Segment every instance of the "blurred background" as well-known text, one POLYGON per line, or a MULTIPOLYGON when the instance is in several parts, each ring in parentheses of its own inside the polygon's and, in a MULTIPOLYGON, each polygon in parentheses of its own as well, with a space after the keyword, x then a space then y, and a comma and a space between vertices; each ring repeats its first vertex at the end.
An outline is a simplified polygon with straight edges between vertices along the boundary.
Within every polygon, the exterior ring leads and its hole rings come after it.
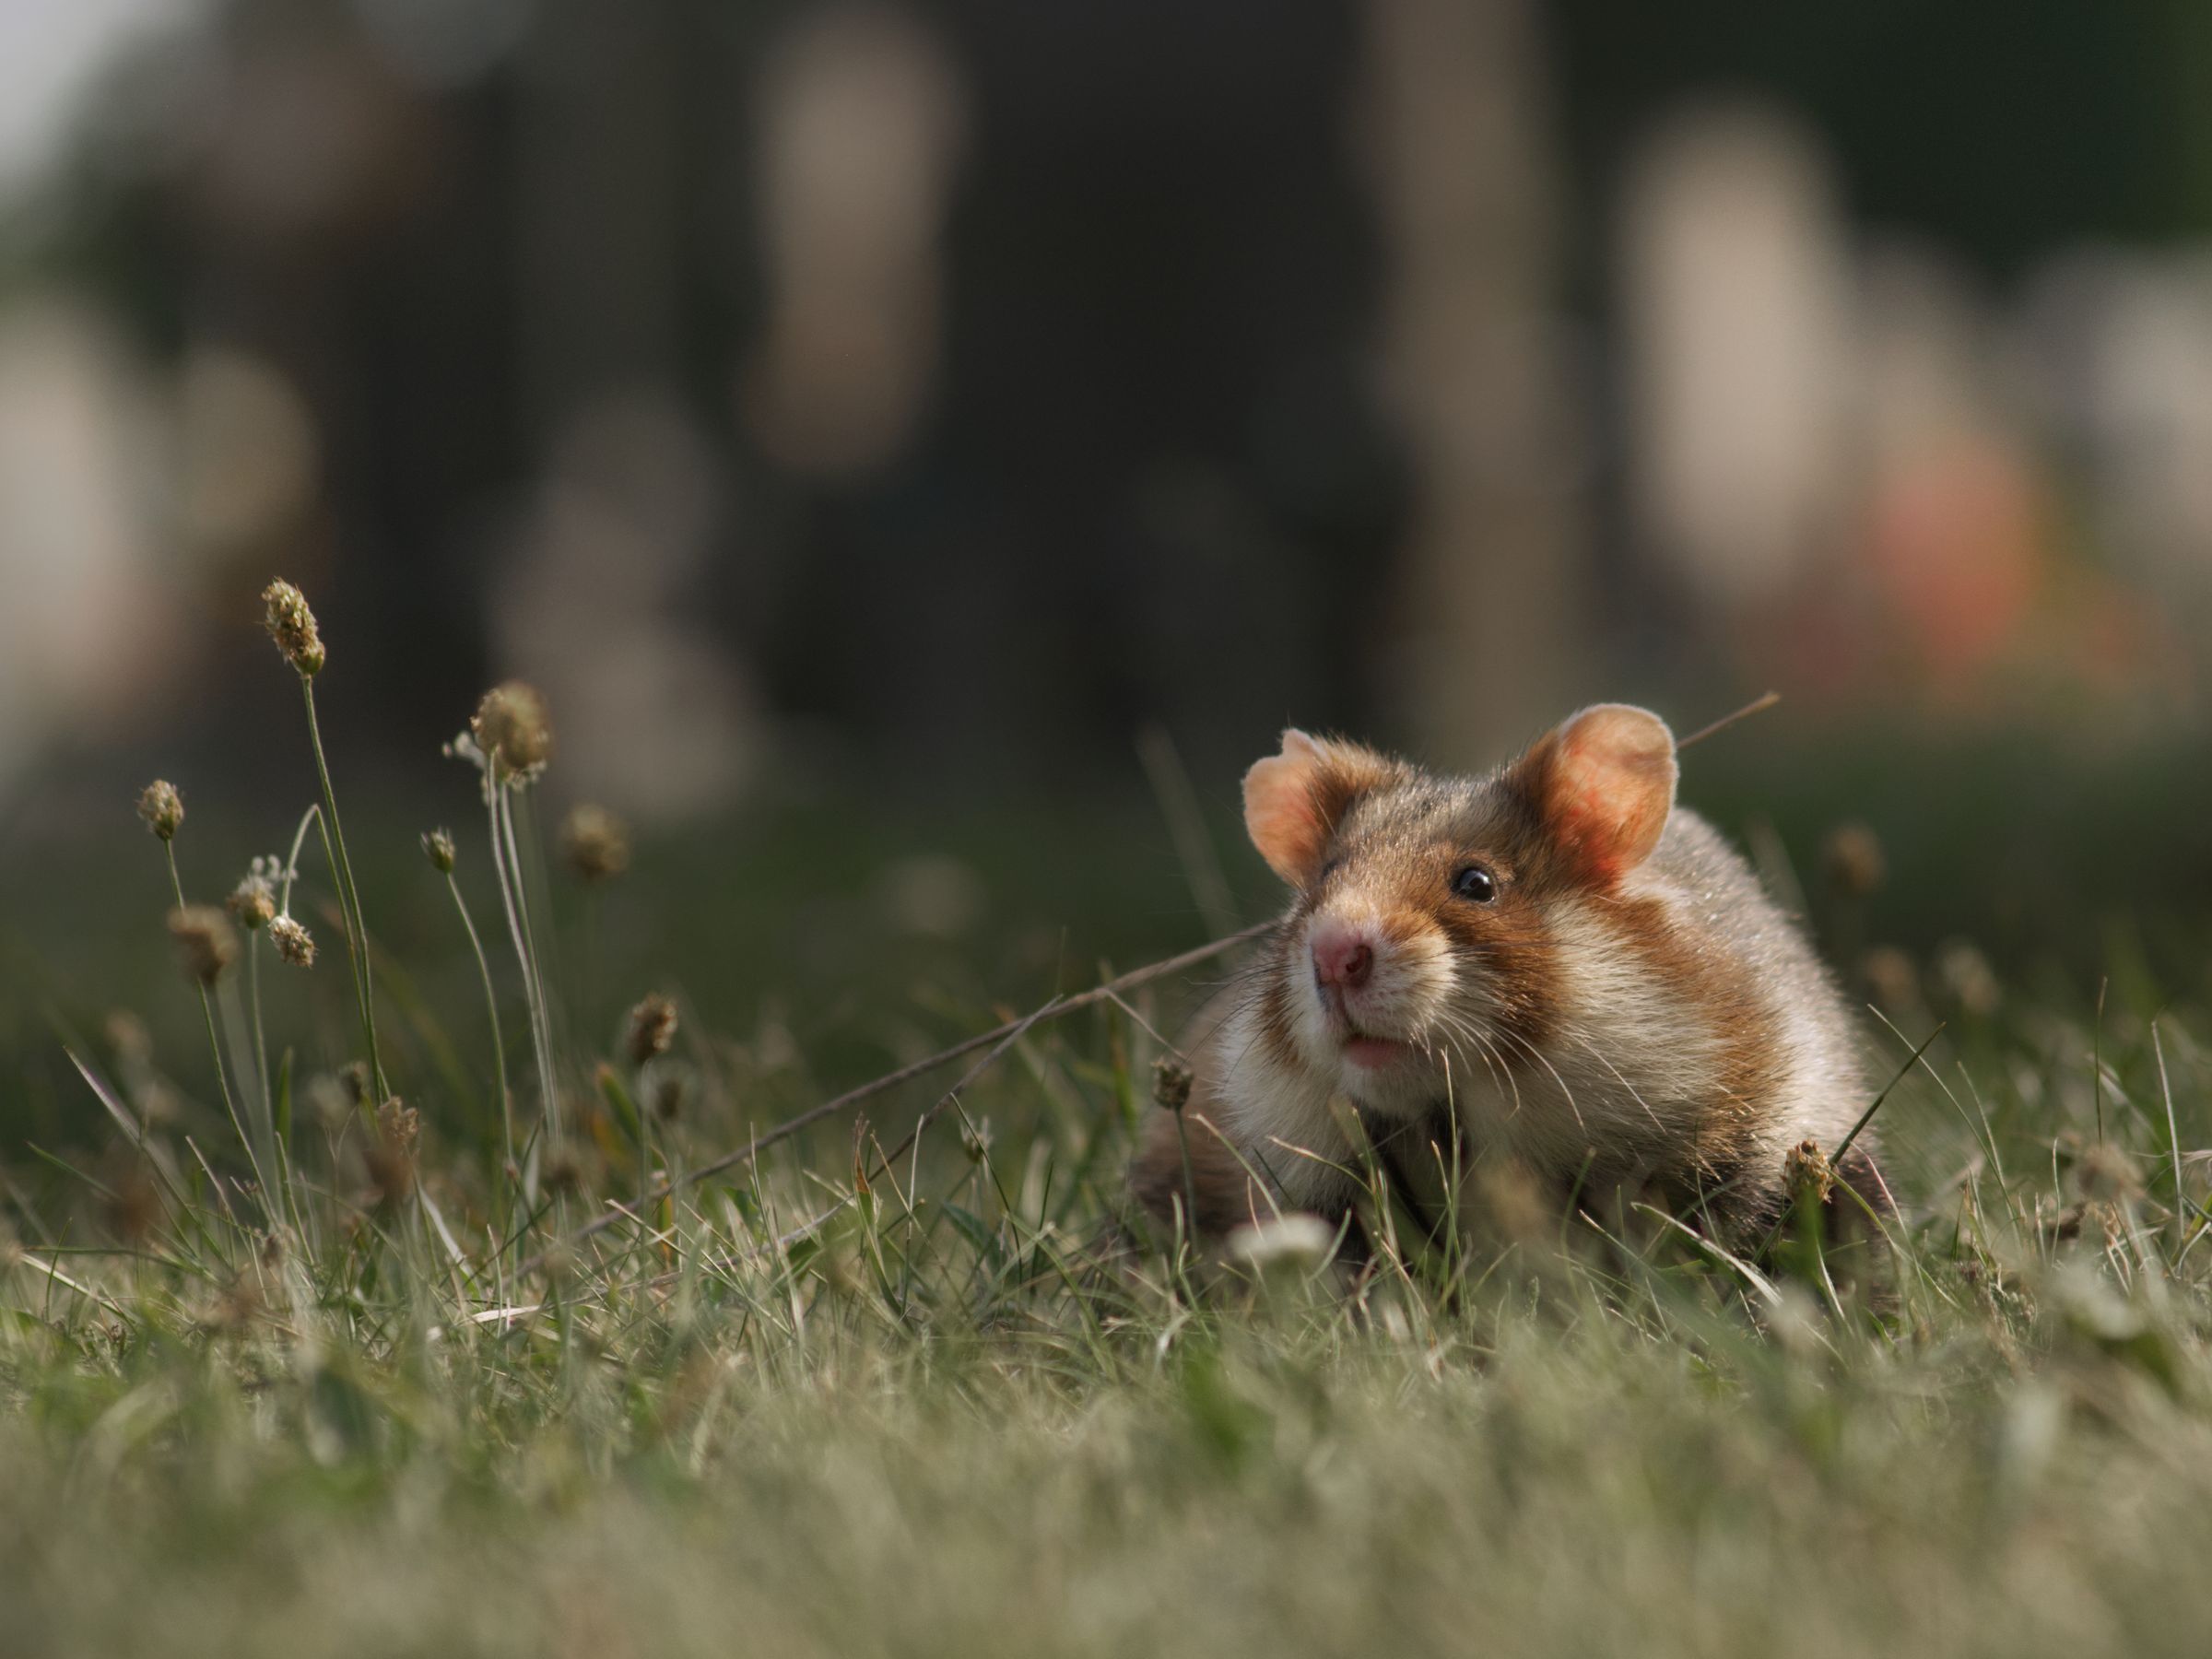
MULTIPOLYGON (((1036 971, 1191 937, 1265 900, 1234 835, 1236 776, 1286 722, 1348 729, 1446 765, 1487 765, 1583 700, 1646 700, 1687 730, 1772 686, 1784 704, 1695 754, 1687 793, 1807 882, 1836 822, 1874 826, 1889 883, 1853 937, 2050 954, 2091 988, 2120 957, 2206 975, 2212 805, 2204 729, 2212 614, 2212 11, 2185 0, 1874 0, 1826 9, 1599 0, 0 0, 0 902, 33 976, 8 1021, 25 1049, 52 1006, 90 1010, 118 990, 94 895, 122 883, 136 927, 165 901, 128 801, 159 771, 246 853, 276 850, 312 786, 288 677, 258 631, 258 589, 282 573, 314 598, 333 655, 320 695, 346 797, 410 858, 415 829, 469 811, 471 781, 437 752, 496 677, 541 684, 559 731, 552 798, 604 800, 684 874, 628 923, 636 957, 728 986, 850 985, 889 932, 1001 939, 1036 971)), ((982 986, 1004 965, 959 946, 982 986)))

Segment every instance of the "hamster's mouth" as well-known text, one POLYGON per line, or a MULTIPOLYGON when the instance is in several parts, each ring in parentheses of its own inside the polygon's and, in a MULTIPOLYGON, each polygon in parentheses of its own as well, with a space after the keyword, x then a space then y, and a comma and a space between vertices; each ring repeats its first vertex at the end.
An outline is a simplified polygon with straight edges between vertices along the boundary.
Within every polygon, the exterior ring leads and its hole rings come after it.
POLYGON ((1416 1052, 1411 1044, 1397 1040, 1377 1037, 1355 1030, 1344 1040, 1342 1051, 1347 1060, 1357 1065, 1371 1069, 1390 1065, 1411 1057, 1416 1052))

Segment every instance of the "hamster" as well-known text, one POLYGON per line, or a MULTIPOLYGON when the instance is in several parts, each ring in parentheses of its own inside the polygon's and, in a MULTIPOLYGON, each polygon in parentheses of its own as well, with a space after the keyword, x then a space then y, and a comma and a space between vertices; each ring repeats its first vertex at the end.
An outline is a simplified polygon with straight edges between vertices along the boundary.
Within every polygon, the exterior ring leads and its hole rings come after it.
MULTIPOLYGON (((1664 721, 1641 708, 1607 703, 1581 711, 1500 770, 1475 780, 1438 776, 1362 747, 1292 730, 1243 780, 1250 839, 1294 895, 1283 920, 1200 1020, 1189 1049, 1193 1088, 1182 1119, 1156 1109, 1144 1126, 1131 1172, 1132 1194, 1157 1224, 1187 1223, 1203 1241, 1287 1209, 1340 1219, 1354 1208, 1371 1168, 1433 1222, 1454 1157, 1462 1173, 1488 1159, 1609 1224, 1623 1201, 1656 1202, 1701 1232, 1755 1244, 1787 1206, 1786 1160, 1806 1141, 1833 1154, 1869 1102, 1852 1015, 1804 935, 1765 894, 1747 863, 1703 818, 1677 804, 1677 745, 1664 721)), ((1894 1208, 1864 1133, 1835 1171, 1879 1214, 1894 1208)))

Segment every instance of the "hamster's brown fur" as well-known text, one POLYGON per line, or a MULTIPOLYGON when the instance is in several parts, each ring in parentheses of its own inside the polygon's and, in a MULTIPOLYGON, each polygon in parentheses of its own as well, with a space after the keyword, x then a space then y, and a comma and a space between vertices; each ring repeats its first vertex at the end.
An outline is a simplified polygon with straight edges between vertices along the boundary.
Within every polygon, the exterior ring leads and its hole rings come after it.
MULTIPOLYGON (((1598 1214, 1629 1198, 1659 1200, 1689 1223, 1740 1241, 1763 1232, 1785 1207, 1785 1158, 1803 1142, 1837 1148, 1868 1101, 1852 1016, 1801 932, 1771 902, 1743 859, 1699 816, 1675 805, 1676 755, 1668 728, 1646 711, 1604 704, 1577 714, 1506 767, 1480 779, 1443 778, 1354 745, 1286 732, 1281 753, 1255 764, 1246 781, 1247 828, 1295 896, 1279 926, 1200 1019, 1190 1049, 1195 1082, 1182 1129, 1162 1111, 1147 1121, 1131 1172, 1133 1195, 1156 1221, 1171 1226, 1186 1206, 1202 1239, 1288 1208, 1343 1217, 1376 1164, 1415 1206, 1440 1201, 1455 1154, 1463 1170, 1488 1159, 1598 1214)), ((1864 1134, 1838 1173, 1879 1212, 1890 1203, 1864 1134)))

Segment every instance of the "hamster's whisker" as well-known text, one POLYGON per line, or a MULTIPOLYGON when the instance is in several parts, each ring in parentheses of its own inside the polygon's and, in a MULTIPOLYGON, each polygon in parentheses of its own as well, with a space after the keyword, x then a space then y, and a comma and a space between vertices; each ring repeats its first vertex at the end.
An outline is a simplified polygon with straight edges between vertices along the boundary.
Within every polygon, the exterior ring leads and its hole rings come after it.
POLYGON ((1514 1042, 1550 1075, 1559 1088, 1579 1127, 1588 1130, 1571 1088, 1552 1062, 1524 1037, 1500 1026, 1498 1030, 1499 1035, 1514 1042))
POLYGON ((1455 1036, 1484 1063, 1490 1072, 1494 1082, 1513 1095, 1515 1115, 1522 1105, 1516 1080, 1512 1077, 1512 1068, 1468 1017, 1445 1009, 1437 1014, 1434 1020, 1448 1032, 1455 1036))
POLYGON ((1488 1055, 1494 1057, 1513 1100, 1513 1115, 1518 1115, 1524 1103, 1518 1087, 1517 1075, 1513 1066, 1485 1031, 1501 1036, 1506 1034, 1506 1028, 1494 1022, 1479 1021, 1477 1016, 1463 1012, 1457 1016, 1475 1041, 1478 1042, 1488 1055))

